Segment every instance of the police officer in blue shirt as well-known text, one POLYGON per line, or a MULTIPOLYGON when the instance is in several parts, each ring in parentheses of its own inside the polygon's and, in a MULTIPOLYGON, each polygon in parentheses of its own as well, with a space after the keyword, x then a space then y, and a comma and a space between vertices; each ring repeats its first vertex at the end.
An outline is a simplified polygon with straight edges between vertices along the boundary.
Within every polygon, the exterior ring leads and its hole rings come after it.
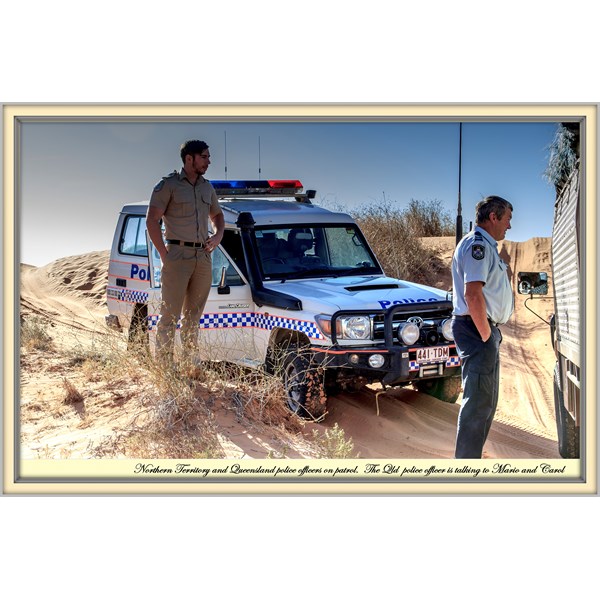
POLYGON ((510 317, 514 308, 514 300, 505 262, 500 257, 496 243, 504 239, 507 230, 511 228, 512 206, 508 201, 497 196, 488 196, 476 205, 476 227, 460 241, 456 248, 452 263, 453 293, 453 311, 452 330, 462 364, 463 398, 458 420, 455 458, 481 458, 484 446, 497 406, 499 382, 499 347, 502 337, 498 325, 505 323, 510 317))

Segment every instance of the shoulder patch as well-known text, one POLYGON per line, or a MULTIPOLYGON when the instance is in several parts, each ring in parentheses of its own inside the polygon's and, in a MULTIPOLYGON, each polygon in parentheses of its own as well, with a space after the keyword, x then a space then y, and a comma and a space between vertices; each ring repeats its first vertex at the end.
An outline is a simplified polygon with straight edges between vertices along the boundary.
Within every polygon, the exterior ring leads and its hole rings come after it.
POLYGON ((477 243, 472 245, 471 251, 472 257, 476 260, 482 260, 485 256, 485 249, 483 244, 482 244, 477 243))
POLYGON ((153 191, 158 192, 163 188, 166 180, 169 179, 173 178, 174 176, 178 175, 178 173, 175 169, 174 171, 165 176, 163 176, 161 180, 154 186, 153 191))

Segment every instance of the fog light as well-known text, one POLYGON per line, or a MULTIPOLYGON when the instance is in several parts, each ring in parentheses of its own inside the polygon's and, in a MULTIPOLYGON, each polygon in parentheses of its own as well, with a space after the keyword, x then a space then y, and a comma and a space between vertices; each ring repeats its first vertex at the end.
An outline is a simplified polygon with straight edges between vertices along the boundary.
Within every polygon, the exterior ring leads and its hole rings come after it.
POLYGON ((355 354, 351 354, 349 357, 349 362, 356 365, 357 364, 359 363, 359 355, 355 354))
POLYGON ((379 354, 375 354, 370 356, 369 355, 368 364, 373 368, 381 368, 384 364, 385 360, 383 356, 379 354))
POLYGON ((441 327, 441 331, 444 338, 450 341, 453 341, 454 339, 452 332, 452 320, 450 319, 446 319, 442 322, 441 327))
POLYGON ((412 345, 419 339, 420 335, 420 329, 415 323, 411 323, 407 322, 400 325, 397 333, 399 341, 403 342, 407 345, 412 345))

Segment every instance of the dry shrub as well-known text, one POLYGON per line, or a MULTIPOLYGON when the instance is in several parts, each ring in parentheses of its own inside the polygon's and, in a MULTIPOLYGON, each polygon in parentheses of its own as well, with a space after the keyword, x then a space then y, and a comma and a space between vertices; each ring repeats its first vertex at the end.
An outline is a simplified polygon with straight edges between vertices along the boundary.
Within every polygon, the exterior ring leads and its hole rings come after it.
MULTIPOLYGON (((193 353, 176 352, 175 361, 157 361, 143 348, 137 353, 127 348, 127 341, 120 333, 110 332, 95 339, 91 346, 71 346, 66 356, 69 369, 76 369, 88 381, 94 381, 96 386, 105 380, 107 389, 122 389, 126 382, 129 389, 135 390, 134 381, 140 382, 137 393, 129 393, 128 402, 135 402, 135 411, 129 424, 119 432, 89 447, 87 452, 96 457, 163 458, 191 459, 223 458, 225 454, 219 425, 214 414, 218 407, 232 410, 248 430, 258 431, 267 436, 278 449, 276 453, 284 457, 292 436, 300 436, 306 422, 287 408, 284 386, 280 376, 223 362, 199 363, 193 353)), ((322 440, 326 447, 320 451, 323 456, 344 454, 343 434, 337 431, 322 440)), ((65 379, 68 400, 60 403, 64 410, 65 404, 78 405, 83 399, 82 394, 65 379)), ((321 441, 306 440, 308 447, 321 447, 321 441)), ((324 395, 315 399, 319 403, 324 400, 324 395)))
POLYGON ((336 422, 333 428, 326 429, 322 434, 313 429, 313 438, 317 446, 317 458, 334 459, 359 458, 359 454, 353 455, 354 447, 352 438, 346 440, 344 430, 340 428, 336 422))
POLYGON ((40 317, 33 315, 21 317, 20 336, 20 343, 22 347, 28 350, 49 350, 53 348, 53 344, 51 336, 47 333, 47 324, 40 317))
POLYGON ((143 428, 139 428, 125 435, 107 438, 89 450, 95 458, 120 456, 129 458, 150 459, 216 459, 225 457, 215 438, 204 436, 202 430, 184 429, 177 431, 162 429, 154 422, 143 428))
POLYGON ((285 424, 293 429, 297 429, 299 421, 290 412, 286 405, 285 392, 281 378, 275 375, 268 374, 261 370, 248 369, 228 363, 212 363, 207 371, 208 380, 219 393, 226 406, 235 411, 238 421, 243 419, 250 424, 274 426, 285 424))
POLYGON ((450 217, 442 211, 440 203, 435 201, 427 203, 412 200, 406 209, 400 209, 389 201, 376 205, 366 206, 353 215, 379 260, 383 269, 388 276, 427 285, 431 285, 436 279, 436 273, 442 265, 434 250, 425 248, 420 240, 421 237, 454 235, 450 217))
POLYGON ((160 362, 149 359, 141 361, 141 367, 146 373, 145 379, 153 386, 155 396, 151 406, 149 420, 144 429, 154 442, 153 448, 159 445, 170 453, 176 452, 180 457, 193 449, 193 455, 216 458, 223 456, 219 435, 219 428, 214 415, 215 402, 219 400, 227 407, 235 411, 239 420, 244 419, 250 426, 277 425, 290 420, 290 414, 285 405, 282 383, 279 379, 254 370, 245 369, 228 363, 199 363, 191 354, 187 356, 178 356, 177 360, 160 362))
POLYGON ((82 402, 84 401, 84 397, 77 389, 72 382, 70 382, 67 378, 63 378, 63 386, 65 389, 65 394, 62 400, 63 404, 68 404, 70 405, 82 402))
POLYGON ((412 199, 402 214, 406 220, 409 228, 413 235, 420 237, 434 237, 455 236, 455 224, 449 213, 444 210, 441 202, 436 200, 428 201, 419 201, 412 199))

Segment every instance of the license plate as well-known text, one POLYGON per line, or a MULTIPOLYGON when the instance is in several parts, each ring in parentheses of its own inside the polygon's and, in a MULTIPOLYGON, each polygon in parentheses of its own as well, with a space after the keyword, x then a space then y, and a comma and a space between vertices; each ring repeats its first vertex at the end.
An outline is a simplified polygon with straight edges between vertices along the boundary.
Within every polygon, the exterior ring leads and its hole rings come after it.
POLYGON ((416 354, 416 359, 419 364, 423 364, 435 362, 446 362, 449 358, 449 346, 441 346, 439 347, 430 347, 417 349, 416 354))

